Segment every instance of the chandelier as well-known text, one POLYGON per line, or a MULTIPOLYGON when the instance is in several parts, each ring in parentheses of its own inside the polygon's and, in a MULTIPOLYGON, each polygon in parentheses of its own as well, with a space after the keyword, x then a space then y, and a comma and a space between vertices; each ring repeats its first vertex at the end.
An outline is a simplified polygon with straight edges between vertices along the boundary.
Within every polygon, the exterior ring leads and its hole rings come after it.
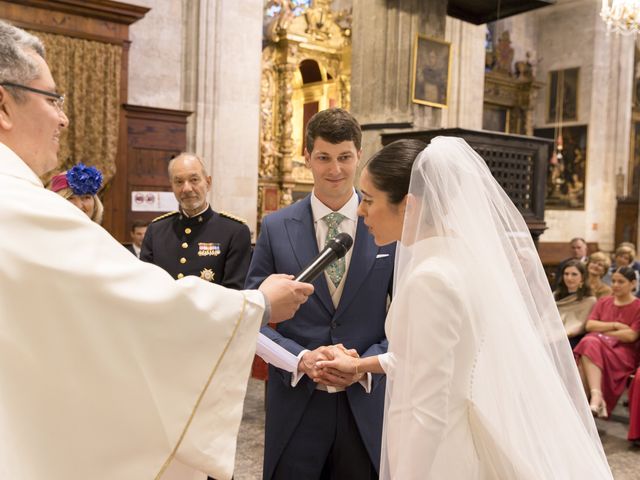
POLYGON ((628 35, 637 33, 640 29, 640 0, 602 0, 602 7, 600 15, 606 24, 608 32, 614 32, 628 35))

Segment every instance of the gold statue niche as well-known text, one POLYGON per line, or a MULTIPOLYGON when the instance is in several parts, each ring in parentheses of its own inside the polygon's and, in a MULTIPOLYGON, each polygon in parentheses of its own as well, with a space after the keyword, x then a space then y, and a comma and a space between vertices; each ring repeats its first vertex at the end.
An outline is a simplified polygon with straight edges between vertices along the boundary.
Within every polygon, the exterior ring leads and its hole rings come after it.
POLYGON ((351 45, 351 11, 334 12, 331 8, 332 0, 297 1, 293 0, 272 0, 265 5, 265 32, 263 41, 261 87, 260 149, 258 204, 258 222, 267 214, 288 205, 310 192, 313 184, 311 173, 305 165, 304 154, 304 129, 310 117, 317 112, 332 107, 350 108, 351 45))

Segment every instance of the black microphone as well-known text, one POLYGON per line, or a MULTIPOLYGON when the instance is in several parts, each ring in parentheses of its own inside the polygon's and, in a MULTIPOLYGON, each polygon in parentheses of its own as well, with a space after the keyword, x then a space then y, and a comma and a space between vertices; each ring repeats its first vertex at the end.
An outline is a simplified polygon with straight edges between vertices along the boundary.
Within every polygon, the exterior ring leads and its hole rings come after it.
POLYGON ((332 262, 345 256, 347 252, 353 245, 353 240, 351 236, 345 233, 339 233, 334 238, 329 241, 323 250, 303 271, 299 273, 295 279, 297 281, 310 283, 314 281, 332 262))

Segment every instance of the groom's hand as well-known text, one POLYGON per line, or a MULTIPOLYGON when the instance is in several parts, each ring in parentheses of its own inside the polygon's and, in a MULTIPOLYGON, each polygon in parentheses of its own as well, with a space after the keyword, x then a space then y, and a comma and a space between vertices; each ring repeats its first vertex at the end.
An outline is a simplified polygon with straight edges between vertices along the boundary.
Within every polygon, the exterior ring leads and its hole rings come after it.
POLYGON ((316 367, 316 363, 321 360, 327 360, 332 358, 328 356, 330 347, 322 346, 313 350, 305 352, 303 356, 302 356, 298 365, 298 371, 305 374, 315 382, 326 383, 321 380, 320 375, 322 371, 316 367))
MULTIPOLYGON (((343 370, 331 367, 317 368, 322 382, 328 385, 346 388, 360 381, 365 374, 361 373, 356 374, 351 371, 343 370)), ((338 355, 344 355, 355 358, 360 357, 355 349, 347 349, 341 344, 337 344, 327 348, 324 352, 328 360, 333 360, 338 355)))

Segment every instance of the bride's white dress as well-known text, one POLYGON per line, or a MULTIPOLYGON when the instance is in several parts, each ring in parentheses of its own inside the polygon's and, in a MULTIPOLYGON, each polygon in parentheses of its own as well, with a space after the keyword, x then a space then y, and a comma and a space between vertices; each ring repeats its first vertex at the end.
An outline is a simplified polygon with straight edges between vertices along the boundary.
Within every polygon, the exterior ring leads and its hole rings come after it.
MULTIPOLYGON (((410 346, 401 350, 390 349, 395 358, 395 369, 387 374, 391 383, 399 376, 409 377, 406 372, 410 372, 413 395, 401 395, 391 398, 386 412, 385 431, 389 455, 392 460, 392 478, 405 479, 424 479, 426 472, 448 471, 450 478, 478 478, 478 460, 468 426, 468 400, 473 364, 473 354, 477 347, 470 336, 459 335, 461 331, 469 328, 460 297, 461 292, 455 288, 456 275, 452 275, 452 265, 443 259, 430 258, 417 266, 403 289, 397 289, 387 320, 387 335, 393 348, 393 319, 417 316, 440 316, 443 322, 410 322, 411 330, 406 336, 414 340, 410 346), (458 460, 452 464, 448 462, 452 457, 458 460), (407 438, 415 440, 408 443, 407 438)), ((424 243, 436 243, 428 240, 424 243)))
MULTIPOLYGON (((495 396, 501 391, 511 399, 513 395, 512 385, 501 385, 513 375, 527 376, 527 369, 508 355, 509 347, 505 348, 505 364, 490 366, 483 364, 485 348, 500 348, 499 342, 509 342, 509 329, 496 341, 485 337, 489 333, 497 334, 495 329, 479 333, 477 314, 485 311, 483 289, 487 290, 486 296, 491 297, 491 285, 480 286, 471 278, 473 274, 448 258, 456 239, 437 237, 422 241, 418 248, 424 252, 424 257, 396 293, 387 321, 390 352, 395 356, 395 365, 388 378, 390 385, 411 385, 388 398, 385 425, 385 448, 388 456, 389 478, 401 480, 420 479, 472 480, 477 479, 577 480, 609 478, 594 445, 583 431, 579 436, 581 426, 570 405, 565 406, 574 419, 561 418, 556 429, 553 424, 558 412, 550 412, 551 418, 544 417, 544 410, 531 405, 538 399, 522 397, 511 402, 496 402, 495 396), (523 430, 537 425, 546 427, 548 435, 535 437, 545 444, 529 449, 523 447, 532 440, 532 432, 523 430), (393 324, 399 319, 410 328, 401 333, 403 349, 395 349, 393 324), (591 461, 573 461, 571 453, 577 449, 592 453, 591 461)), ((547 384, 550 391, 557 390, 556 406, 564 401, 558 381, 549 378, 547 384)), ((541 401, 553 400, 553 395, 541 394, 541 401)))
POLYGON ((522 217, 494 181, 483 162, 463 141, 439 137, 419 156, 413 171, 410 192, 415 200, 405 217, 402 243, 398 245, 395 291, 386 326, 391 361, 380 361, 387 369, 387 395, 380 479, 409 480, 498 480, 581 480, 612 479, 551 293, 522 217), (450 168, 451 158, 458 160, 452 172, 442 171, 450 168), (460 173, 460 164, 469 168, 460 173), (434 178, 442 184, 430 185, 434 178))

